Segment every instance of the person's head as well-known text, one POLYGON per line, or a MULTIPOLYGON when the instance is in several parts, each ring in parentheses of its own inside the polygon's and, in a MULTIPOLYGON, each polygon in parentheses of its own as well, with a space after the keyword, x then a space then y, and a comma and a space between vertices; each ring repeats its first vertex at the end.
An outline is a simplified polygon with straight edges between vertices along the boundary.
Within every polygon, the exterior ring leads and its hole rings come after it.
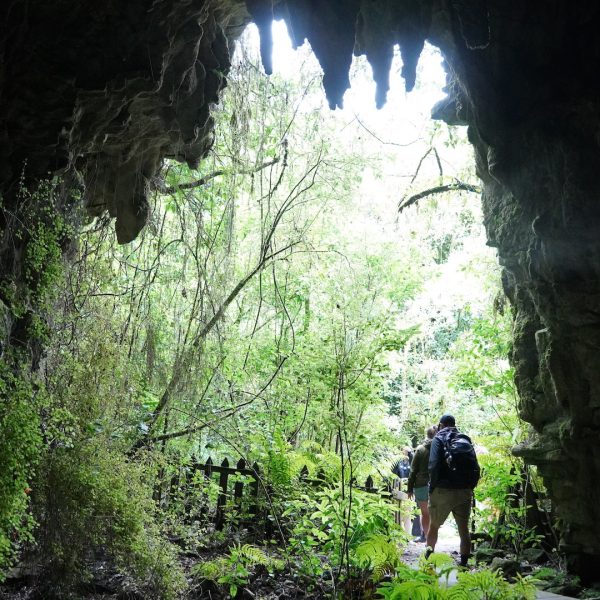
POLYGON ((440 419, 438 428, 441 429, 448 427, 455 427, 456 425, 454 416, 450 414, 444 414, 440 419))
POLYGON ((427 439, 431 439, 430 440, 434 438, 438 430, 437 426, 434 425, 426 429, 426 435, 427 439))

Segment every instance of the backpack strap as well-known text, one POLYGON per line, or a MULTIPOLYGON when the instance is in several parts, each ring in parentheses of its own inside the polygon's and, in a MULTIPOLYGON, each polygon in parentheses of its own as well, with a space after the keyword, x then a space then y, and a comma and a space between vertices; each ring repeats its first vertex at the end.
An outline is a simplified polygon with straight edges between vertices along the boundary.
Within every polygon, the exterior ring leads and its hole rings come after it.
POLYGON ((451 440, 452 436, 457 432, 451 430, 445 434, 440 435, 441 440, 443 445, 445 462, 449 469, 452 469, 452 463, 451 440))

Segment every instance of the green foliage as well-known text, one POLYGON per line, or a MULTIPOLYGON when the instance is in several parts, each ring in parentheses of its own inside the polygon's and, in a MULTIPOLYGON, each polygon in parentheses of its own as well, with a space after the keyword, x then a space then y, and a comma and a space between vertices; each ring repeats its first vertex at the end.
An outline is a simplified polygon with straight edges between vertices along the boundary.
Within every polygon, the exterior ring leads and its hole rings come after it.
POLYGON ((162 537, 152 517, 156 509, 149 492, 144 471, 147 465, 130 463, 121 455, 96 442, 82 442, 72 447, 59 447, 51 450, 40 469, 38 480, 41 487, 34 499, 40 510, 40 534, 38 541, 45 564, 46 584, 50 593, 60 597, 71 592, 90 576, 90 567, 99 550, 103 549, 123 573, 132 577, 137 587, 149 598, 173 598, 185 583, 175 562, 176 553, 162 537))
POLYGON ((39 353, 40 344, 48 341, 47 317, 57 299, 59 287, 63 281, 63 249, 69 242, 73 234, 61 196, 59 179, 41 181, 30 189, 21 181, 14 207, 9 211, 0 204, 1 215, 13 237, 10 244, 16 248, 21 260, 20 271, 8 271, 0 275, 0 306, 3 323, 11 323, 16 332, 20 349, 10 348, 3 352, 0 368, 0 455, 4 459, 0 472, 0 579, 23 547, 33 541, 34 518, 28 510, 29 498, 36 467, 43 445, 41 412, 46 406, 44 383, 27 371, 31 358, 26 351, 32 348, 34 356, 39 353))
POLYGON ((4 273, 0 285, 1 294, 13 316, 18 319, 28 318, 27 336, 32 340, 49 341, 46 320, 48 311, 52 309, 59 293, 60 286, 63 280, 64 267, 63 252, 72 240, 74 233, 70 220, 72 212, 61 192, 59 179, 39 180, 35 187, 28 187, 21 181, 15 206, 11 212, 2 209, 4 219, 11 225, 14 237, 13 243, 21 248, 22 256, 22 273, 4 273))
MULTIPOLYGON (((531 581, 538 588, 561 594, 560 590, 565 588, 576 589, 581 587, 581 582, 579 577, 569 574, 563 569, 548 567, 542 567, 535 570, 531 577, 531 581)), ((598 595, 596 590, 595 596, 598 595)), ((569 592, 561 592, 566 593, 572 594, 569 592)))
POLYGON ((192 569, 193 576, 199 580, 211 580, 223 586, 229 593, 230 597, 236 598, 240 589, 247 585, 249 580, 257 566, 264 566, 271 575, 285 568, 285 561, 268 555, 261 549, 252 545, 246 544, 244 545, 234 545, 226 556, 196 564, 192 569))
POLYGON ((0 582, 22 545, 32 541, 32 535, 35 523, 28 510, 30 488, 42 446, 42 440, 38 411, 39 399, 34 385, 26 374, 15 374, 5 361, 0 361, 0 455, 2 459, 2 467, 0 471, 0 582))
POLYGON ((351 491, 336 488, 318 491, 311 495, 305 494, 296 500, 288 501, 284 516, 294 516, 292 535, 289 540, 291 550, 300 557, 302 571, 315 576, 321 575, 325 567, 321 561, 316 559, 316 553, 323 554, 330 562, 330 568, 338 568, 347 565, 347 561, 358 567, 379 570, 384 570, 394 563, 394 547, 406 540, 405 533, 394 523, 394 506, 379 495, 367 493, 355 489, 351 491), (367 564, 367 553, 369 548, 374 549, 378 556, 373 558, 373 564, 367 564))
POLYGON ((448 590, 447 597, 452 600, 534 600, 536 596, 536 587, 526 579, 517 576, 515 583, 511 584, 503 579, 499 571, 482 570, 480 571, 459 573, 457 577, 457 584, 448 590))
POLYGON ((399 549, 397 543, 390 541, 389 537, 381 534, 373 534, 368 537, 357 545, 354 550, 354 560, 358 567, 372 570, 372 580, 379 581, 387 574, 395 571, 400 562, 399 549))
POLYGON ((431 573, 430 566, 425 561, 419 570, 415 570, 405 567, 399 570, 395 579, 391 582, 383 583, 377 590, 379 595, 385 600, 533 600, 536 596, 536 589, 532 582, 518 576, 515 582, 511 584, 504 580, 499 571, 483 570, 472 572, 459 572, 457 576, 457 583, 450 587, 440 584, 437 572, 431 573))

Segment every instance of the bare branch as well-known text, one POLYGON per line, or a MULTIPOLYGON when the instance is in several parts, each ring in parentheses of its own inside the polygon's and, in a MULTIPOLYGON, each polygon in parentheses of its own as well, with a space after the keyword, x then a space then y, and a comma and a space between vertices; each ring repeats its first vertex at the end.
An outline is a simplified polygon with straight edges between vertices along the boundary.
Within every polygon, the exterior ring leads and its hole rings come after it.
POLYGON ((432 147, 431 145, 420 159, 416 169, 411 179, 410 184, 412 185, 416 179, 420 171, 420 169, 423 163, 426 158, 430 153, 432 151, 432 147))
POLYGON ((355 112, 354 117, 357 123, 371 136, 382 144, 386 145, 390 145, 398 147, 407 147, 412 145, 420 141, 420 137, 408 143, 404 144, 393 142, 383 140, 370 130, 364 124, 358 117, 355 112))
MULTIPOLYGON (((204 186, 209 182, 219 176, 224 175, 231 172, 225 169, 219 169, 195 181, 184 183, 173 186, 165 187, 163 181, 155 182, 156 189, 163 194, 172 194, 178 192, 176 191, 193 189, 204 186)), ((244 175, 253 174, 272 166, 280 161, 279 157, 276 157, 271 160, 264 163, 252 169, 245 169, 235 172, 235 174, 244 175)))
POLYGON ((426 190, 402 200, 398 206, 398 212, 400 213, 423 198, 431 195, 453 191, 465 191, 480 194, 482 191, 482 187, 458 181, 458 182, 434 187, 426 190))

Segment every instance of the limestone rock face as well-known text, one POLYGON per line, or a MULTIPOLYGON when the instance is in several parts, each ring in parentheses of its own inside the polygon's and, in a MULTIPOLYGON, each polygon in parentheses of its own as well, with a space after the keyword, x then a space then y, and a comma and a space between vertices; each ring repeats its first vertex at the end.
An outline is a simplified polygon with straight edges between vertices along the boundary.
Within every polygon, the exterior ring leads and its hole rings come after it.
POLYGON ((148 189, 164 158, 170 157, 195 165, 209 152, 213 141, 213 123, 210 113, 211 104, 217 102, 230 65, 230 44, 250 19, 243 0, 55 0, 10 0, 0 3, 0 229, 0 359, 3 348, 22 347, 30 354, 34 367, 44 351, 29 333, 33 316, 40 317, 44 309, 35 305, 40 294, 36 287, 41 277, 31 273, 27 283, 25 258, 32 243, 29 233, 45 222, 43 213, 36 215, 22 195, 23 188, 36 190, 37 182, 57 174, 66 182, 66 189, 59 195, 57 211, 67 213, 79 202, 90 217, 106 213, 115 218, 116 235, 121 244, 134 240, 146 222, 149 212, 148 189))
MULTIPOLYGON (((284 17, 296 45, 308 38, 325 71, 324 83, 331 107, 342 105, 352 53, 367 54, 377 82, 377 105, 384 104, 394 43, 400 45, 407 90, 414 85, 417 60, 426 38, 442 49, 448 68, 448 98, 437 106, 433 115, 450 123, 468 125, 479 174, 484 184, 483 201, 489 243, 498 248, 505 290, 515 309, 513 360, 522 416, 534 426, 537 438, 516 450, 541 469, 562 523, 561 542, 575 571, 595 580, 600 559, 600 129, 600 37, 600 4, 593 0, 305 0, 169 0, 41 1, 11 0, 0 7, 0 191, 8 208, 14 204, 21 174, 28 180, 62 172, 71 187, 81 190, 83 202, 92 216, 107 211, 115 217, 119 240, 126 243, 137 235, 147 216, 146 187, 165 156, 195 164, 209 151, 212 139, 210 104, 216 101, 229 65, 229 43, 252 15, 261 30, 263 62, 270 69, 270 19, 284 17)), ((0 210, 0 315, 7 340, 15 329, 6 284, 19 285, 23 248, 9 243, 12 224, 0 210)))
POLYGON ((514 450, 529 462, 538 465, 551 495, 561 527, 561 545, 574 571, 589 579, 597 579, 600 557, 600 365, 598 350, 600 343, 600 147, 600 94, 591 70, 598 66, 598 42, 594 30, 600 18, 599 6, 584 2, 575 9, 563 2, 520 4, 488 2, 486 19, 489 41, 479 49, 470 49, 469 36, 462 33, 449 44, 438 38, 450 66, 449 89, 458 117, 469 124, 469 135, 475 149, 478 173, 484 184, 483 203, 488 243, 498 248, 505 290, 515 311, 512 358, 515 369, 521 416, 535 427, 535 440, 514 450))
POLYGON ((5 2, 0 10, 2 23, 0 53, 0 138, 2 142, 0 169, 0 190, 8 196, 23 174, 27 181, 62 171, 82 184, 84 202, 91 216, 107 211, 115 218, 118 240, 125 243, 134 239, 147 220, 148 207, 146 197, 148 183, 165 157, 173 157, 195 166, 211 147, 213 131, 209 105, 217 101, 229 67, 229 43, 249 20, 242 0, 192 1, 108 0, 104 2, 58 0, 51 3, 35 0, 31 2, 5 2))

